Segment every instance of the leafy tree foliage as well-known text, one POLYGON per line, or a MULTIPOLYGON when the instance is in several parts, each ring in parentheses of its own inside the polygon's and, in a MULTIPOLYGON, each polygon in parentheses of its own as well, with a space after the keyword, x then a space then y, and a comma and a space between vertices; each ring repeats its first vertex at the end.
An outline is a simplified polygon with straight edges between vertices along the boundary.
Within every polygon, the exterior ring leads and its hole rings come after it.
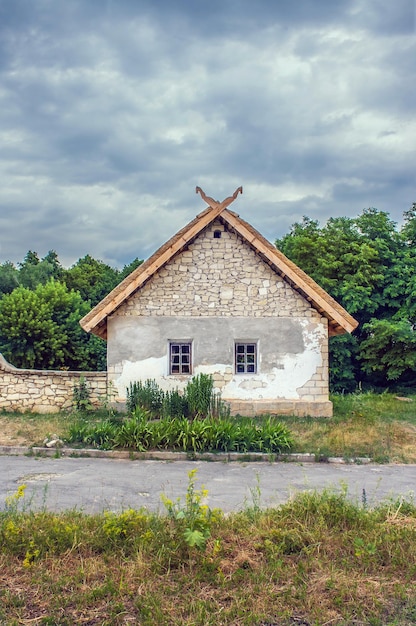
POLYGON ((4 294, 11 293, 19 284, 18 271, 14 264, 9 261, 6 261, 0 265, 0 299, 4 294))
POLYGON ((8 260, 0 265, 0 350, 11 363, 18 367, 44 369, 102 370, 106 368, 106 342, 84 332, 79 325, 79 320, 123 279, 143 262, 137 258, 120 270, 115 269, 87 255, 79 260, 69 269, 63 268, 55 251, 51 250, 41 260, 36 252, 29 250, 17 267, 8 260))
POLYGON ((58 259, 58 254, 54 251, 49 251, 47 255, 40 261, 37 253, 29 250, 20 266, 18 278, 20 285, 34 290, 39 284, 44 284, 52 278, 59 280, 61 279, 64 271, 58 259))
POLYGON ((143 263, 143 261, 136 257, 132 262, 124 266, 120 273, 119 274, 119 281, 123 280, 139 266, 143 263))
POLYGON ((394 381, 398 380, 415 384, 416 370, 416 334, 412 324, 409 320, 381 319, 372 321, 364 326, 364 330, 367 334, 366 338, 361 342, 360 353, 364 371, 382 384, 386 381, 394 381))
POLYGON ((88 302, 92 307, 102 300, 119 282, 119 271, 100 261, 96 260, 89 255, 78 260, 76 264, 66 271, 64 278, 65 283, 69 289, 73 289, 79 292, 83 300, 88 302))
POLYGON ((0 350, 9 361, 17 367, 41 369, 72 369, 79 370, 95 368, 102 369, 105 364, 105 344, 95 337, 89 335, 82 330, 79 324, 80 318, 87 313, 90 307, 77 292, 70 290, 63 284, 52 279, 45 284, 39 284, 34 290, 21 286, 0 300, 0 350))
POLYGON ((356 218, 330 218, 322 228, 318 222, 305 217, 299 222, 294 224, 288 234, 275 242, 278 248, 312 277, 351 313, 361 324, 352 336, 333 337, 330 341, 330 379, 332 389, 351 391, 359 384, 378 386, 391 386, 393 380, 396 384, 416 384, 416 334, 414 329, 416 320, 416 203, 412 208, 404 214, 405 222, 399 232, 387 213, 373 208, 366 209, 356 218))

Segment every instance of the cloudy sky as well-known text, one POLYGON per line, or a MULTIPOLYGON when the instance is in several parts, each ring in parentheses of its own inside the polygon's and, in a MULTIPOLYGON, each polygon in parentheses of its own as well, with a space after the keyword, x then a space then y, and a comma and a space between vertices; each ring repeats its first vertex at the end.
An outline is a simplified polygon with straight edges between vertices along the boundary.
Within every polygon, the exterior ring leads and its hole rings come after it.
POLYGON ((86 254, 119 267, 136 257, 145 258, 206 206, 194 192, 197 184, 209 195, 221 200, 243 184, 244 192, 231 207, 272 241, 305 215, 324 223, 329 216, 355 216, 370 205, 388 212, 397 223, 416 200, 416 0, 0 0, 0 261, 21 261, 29 248, 43 256, 53 248, 67 267, 86 254))

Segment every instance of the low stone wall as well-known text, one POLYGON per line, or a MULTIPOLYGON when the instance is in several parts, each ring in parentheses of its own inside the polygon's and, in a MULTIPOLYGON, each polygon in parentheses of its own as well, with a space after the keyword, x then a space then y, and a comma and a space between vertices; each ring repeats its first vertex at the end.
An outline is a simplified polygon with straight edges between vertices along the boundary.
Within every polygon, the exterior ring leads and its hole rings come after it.
POLYGON ((29 411, 41 413, 48 413, 70 408, 73 404, 73 396, 74 384, 78 384, 82 376, 85 380, 91 392, 91 401, 93 405, 97 406, 107 399, 107 372, 89 372, 46 370, 32 370, 16 368, 6 361, 0 353, 0 409, 24 412, 29 411))

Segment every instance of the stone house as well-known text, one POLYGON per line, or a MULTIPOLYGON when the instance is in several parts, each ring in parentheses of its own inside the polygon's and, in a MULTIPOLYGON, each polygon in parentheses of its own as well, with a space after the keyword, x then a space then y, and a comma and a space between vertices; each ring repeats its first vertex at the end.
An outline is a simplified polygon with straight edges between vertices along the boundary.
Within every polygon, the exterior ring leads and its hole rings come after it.
POLYGON ((163 389, 183 388, 191 376, 203 373, 211 374, 222 398, 230 403, 232 413, 253 416, 260 413, 330 416, 332 411, 328 387, 328 337, 352 331, 358 324, 339 304, 250 225, 227 207, 235 200, 241 188, 220 204, 197 189, 209 206, 129 275, 80 322, 83 329, 107 340, 108 381, 112 386, 118 401, 123 402, 130 382, 154 378, 163 389))

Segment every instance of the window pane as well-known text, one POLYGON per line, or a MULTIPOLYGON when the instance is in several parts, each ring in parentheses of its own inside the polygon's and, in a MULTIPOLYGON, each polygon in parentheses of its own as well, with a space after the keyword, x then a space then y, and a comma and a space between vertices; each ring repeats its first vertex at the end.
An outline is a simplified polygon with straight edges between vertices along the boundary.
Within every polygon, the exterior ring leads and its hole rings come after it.
POLYGON ((191 357, 191 343, 171 343, 169 347, 170 351, 170 355, 169 374, 192 374, 191 357))
POLYGON ((235 346, 235 368, 236 373, 256 373, 257 369, 257 344, 253 343, 236 343, 235 346))

